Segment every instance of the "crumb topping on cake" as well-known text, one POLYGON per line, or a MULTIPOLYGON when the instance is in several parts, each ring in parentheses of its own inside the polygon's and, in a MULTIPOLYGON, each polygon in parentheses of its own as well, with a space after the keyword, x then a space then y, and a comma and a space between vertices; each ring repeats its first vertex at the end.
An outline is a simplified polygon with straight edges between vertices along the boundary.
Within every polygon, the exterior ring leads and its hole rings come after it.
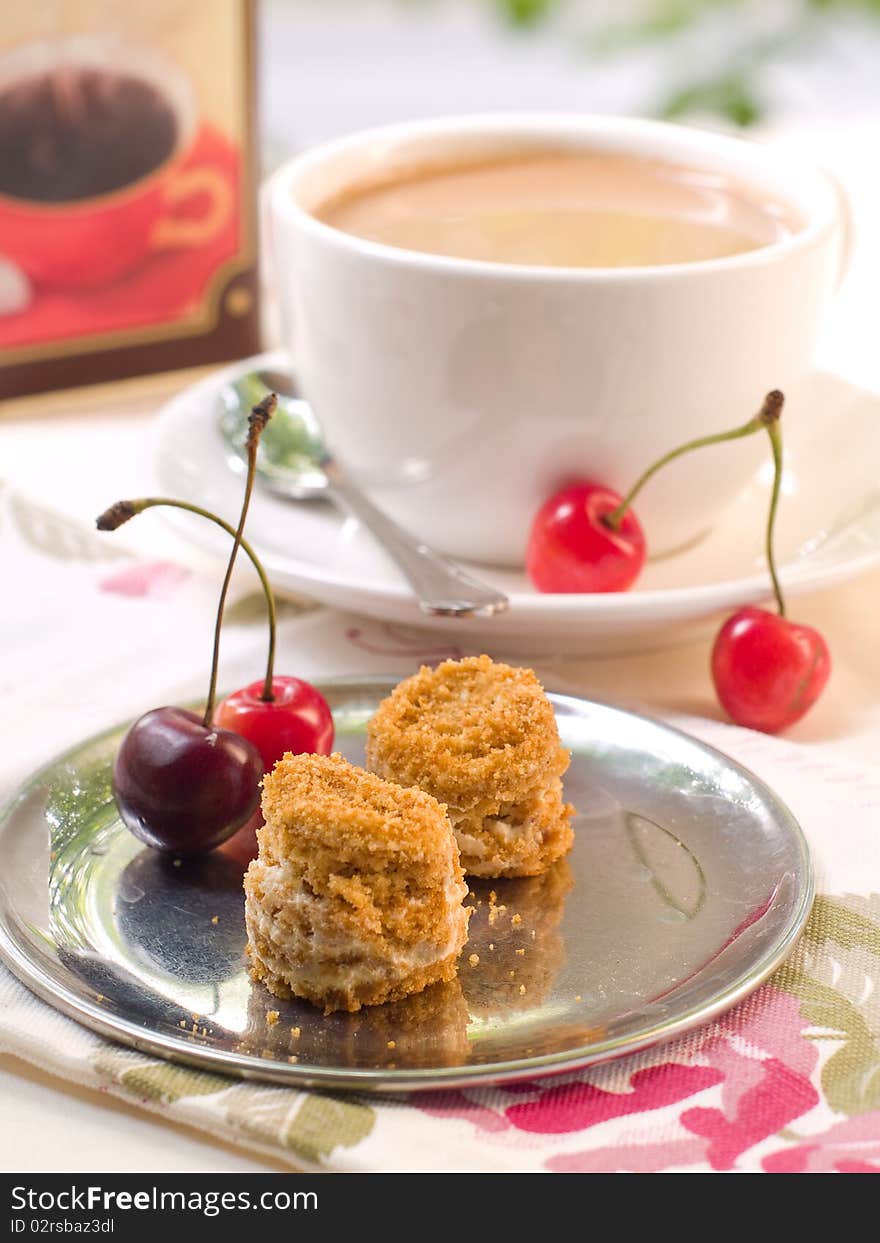
MULTIPOLYGON (((414 788, 403 788, 355 765, 336 752, 329 756, 287 753, 263 780, 262 808, 267 827, 259 831, 269 838, 293 832, 298 842, 313 837, 327 847, 339 848, 343 858, 358 850, 367 852, 404 850, 408 856, 433 853, 449 835, 445 810, 432 796, 414 788)), ((283 842, 279 842, 282 856, 288 854, 283 842)))
POLYGON ((514 668, 483 655, 421 668, 418 673, 400 683, 381 704, 368 726, 367 757, 372 768, 408 786, 420 786, 454 808, 468 809, 487 795, 503 801, 518 801, 522 794, 540 782, 545 770, 558 766, 559 736, 552 707, 536 674, 530 669, 514 668))

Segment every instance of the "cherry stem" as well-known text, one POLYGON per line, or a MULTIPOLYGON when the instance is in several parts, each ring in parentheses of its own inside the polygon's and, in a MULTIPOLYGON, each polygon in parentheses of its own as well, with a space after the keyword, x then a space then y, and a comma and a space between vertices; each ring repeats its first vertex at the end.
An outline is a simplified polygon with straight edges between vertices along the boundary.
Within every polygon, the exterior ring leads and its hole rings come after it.
POLYGON ((244 495, 237 526, 234 530, 231 526, 208 511, 187 503, 161 498, 144 498, 139 501, 121 501, 110 507, 97 521, 98 530, 113 530, 150 505, 167 504, 199 514, 212 520, 234 536, 233 543, 221 589, 215 623, 210 680, 202 723, 207 729, 211 726, 215 709, 220 640, 224 610, 238 549, 243 546, 257 570, 266 595, 270 618, 270 645, 266 677, 261 698, 265 701, 272 701, 272 679, 275 643, 275 610, 273 596, 264 572, 253 550, 242 537, 254 485, 259 438, 277 406, 277 396, 272 392, 253 407, 248 417, 248 432, 245 444, 247 455, 247 469, 244 495))
POLYGON ((245 447, 247 452, 247 469, 244 494, 238 523, 220 593, 215 624, 210 680, 203 721, 206 728, 212 724, 216 698, 216 691, 219 662, 220 640, 224 610, 236 558, 241 543, 255 478, 258 446, 260 435, 277 406, 277 396, 272 392, 253 407, 248 417, 248 433, 245 447))
MULTIPOLYGON (((113 531, 131 518, 153 507, 170 507, 192 513, 209 520, 234 538, 237 531, 232 525, 217 515, 195 504, 172 498, 158 497, 148 497, 117 502, 97 519, 98 530, 113 531)), ((269 703, 275 698, 272 689, 275 658, 277 619, 275 598, 265 570, 254 549, 246 539, 242 538, 239 546, 251 562, 259 578, 267 606, 269 633, 269 641, 265 681, 261 699, 269 703)))
POLYGON ((783 455, 781 430, 777 421, 766 424, 772 449, 774 466, 774 476, 767 521, 765 547, 766 558, 778 611, 781 617, 786 617, 786 606, 777 571, 774 550, 774 534, 775 522, 781 490, 783 467, 783 455))
POLYGON ((618 529, 626 513, 646 483, 661 469, 674 460, 694 450, 746 437, 765 427, 769 429, 779 420, 784 402, 784 396, 779 390, 773 390, 766 395, 759 411, 743 425, 727 431, 709 435, 689 441, 667 453, 647 468, 618 505, 609 513, 603 517, 604 524, 614 530, 618 529))

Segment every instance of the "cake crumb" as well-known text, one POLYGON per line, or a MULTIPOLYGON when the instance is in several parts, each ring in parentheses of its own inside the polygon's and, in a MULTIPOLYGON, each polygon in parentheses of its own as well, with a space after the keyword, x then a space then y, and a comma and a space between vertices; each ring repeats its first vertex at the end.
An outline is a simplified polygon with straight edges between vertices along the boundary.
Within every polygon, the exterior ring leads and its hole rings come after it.
POLYGON ((277 1010, 271 1010, 266 1012, 266 1022, 269 1027, 274 1026, 279 1022, 280 1012, 277 1010))
POLYGON ((301 1026, 295 1026, 290 1028, 291 1036, 295 1039, 300 1039, 301 1035, 301 1026))
POLYGON ((289 1063, 293 1063, 294 1064, 298 1062, 298 1055, 289 1055, 287 1059, 289 1063))
POLYGON ((519 989, 519 991, 520 995, 524 995, 526 992, 526 988, 525 984, 520 984, 519 989))
POLYGON ((219 921, 219 917, 218 915, 214 915, 211 919, 212 926, 213 925, 218 925, 219 921))
POLYGON ((179 1027, 184 1028, 186 1027, 186 1020, 182 1018, 179 1022, 179 1027))
POLYGON ((514 969, 509 971, 509 976, 510 978, 514 978, 516 973, 514 969))
POLYGON ((519 948, 514 952, 519 956, 524 956, 525 954, 525 949, 523 948, 519 948))
POLYGON ((391 1050, 396 1049, 396 1041, 392 1039, 387 1042, 387 1048, 391 1050))
POLYGON ((532 929, 530 934, 533 941, 536 937, 536 930, 532 929))
POLYGON ((479 956, 475 953, 469 954, 468 962, 472 967, 476 967, 480 961, 479 956))
POLYGON ((519 913, 515 913, 511 918, 511 924, 516 927, 522 923, 522 918, 519 913))
POLYGON ((489 943, 489 947, 488 947, 490 951, 494 951, 495 947, 494 943, 489 943))
POLYGON ((583 1000, 582 999, 581 995, 576 995, 575 998, 575 1002, 580 1002, 583 1000))

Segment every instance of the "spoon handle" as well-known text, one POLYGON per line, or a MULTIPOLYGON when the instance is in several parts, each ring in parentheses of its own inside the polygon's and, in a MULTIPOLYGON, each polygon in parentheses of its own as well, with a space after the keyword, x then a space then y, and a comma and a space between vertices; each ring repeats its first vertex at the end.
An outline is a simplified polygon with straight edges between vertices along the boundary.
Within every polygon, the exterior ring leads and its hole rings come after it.
POLYGON ((451 560, 415 538, 387 516, 346 476, 334 459, 326 458, 321 465, 327 477, 331 496, 363 524, 392 557, 416 593, 422 612, 438 616, 488 616, 505 610, 509 604, 508 597, 467 574, 451 560))

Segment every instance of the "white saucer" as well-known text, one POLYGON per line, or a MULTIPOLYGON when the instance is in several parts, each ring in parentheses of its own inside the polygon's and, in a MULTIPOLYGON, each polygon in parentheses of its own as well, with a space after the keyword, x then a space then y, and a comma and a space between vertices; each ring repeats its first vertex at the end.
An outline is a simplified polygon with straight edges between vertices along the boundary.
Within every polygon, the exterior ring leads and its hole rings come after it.
MULTIPOLYGON (((382 619, 457 635, 471 645, 484 641, 494 649, 550 655, 611 653, 672 644, 690 638, 730 608, 768 598, 769 584, 761 548, 772 470, 769 459, 705 538, 685 551, 648 563, 636 587, 627 593, 588 595, 542 595, 531 589, 525 574, 475 565, 469 568, 510 595, 510 611, 490 619, 439 619, 423 616, 398 570, 360 525, 324 502, 286 503, 255 489, 248 525, 248 537, 262 556, 276 588, 309 595, 332 606, 382 619)), ((776 533, 782 582, 791 596, 839 583, 880 562, 880 397, 828 374, 816 373, 786 410, 786 471, 776 533)), ((189 387, 164 407, 156 428, 154 467, 161 492, 207 506, 229 520, 237 518, 242 478, 231 471, 217 425, 216 393, 221 384, 241 371, 285 362, 275 353, 235 364, 189 387)), ((228 549, 228 539, 206 521, 165 509, 188 538, 220 554, 228 549)))

